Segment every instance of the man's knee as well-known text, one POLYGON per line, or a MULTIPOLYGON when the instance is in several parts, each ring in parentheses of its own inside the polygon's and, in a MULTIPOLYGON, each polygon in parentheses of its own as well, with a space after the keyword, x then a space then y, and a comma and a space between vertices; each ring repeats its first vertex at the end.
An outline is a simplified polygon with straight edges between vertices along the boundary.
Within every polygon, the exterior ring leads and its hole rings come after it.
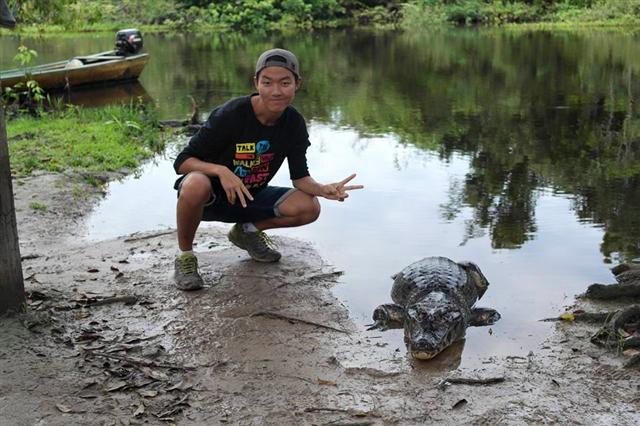
POLYGON ((321 206, 319 201, 317 197, 313 196, 312 195, 310 204, 308 208, 307 214, 310 221, 311 222, 312 222, 318 219, 320 215, 321 211, 321 206))
POLYGON ((321 209, 320 204, 317 197, 310 195, 300 191, 296 191, 279 206, 279 210, 282 215, 288 217, 294 217, 298 219, 301 224, 311 223, 319 217, 321 209))
POLYGON ((192 204, 205 204, 210 198, 212 189, 211 182, 208 176, 200 172, 190 172, 183 180, 180 187, 179 200, 185 202, 192 204))

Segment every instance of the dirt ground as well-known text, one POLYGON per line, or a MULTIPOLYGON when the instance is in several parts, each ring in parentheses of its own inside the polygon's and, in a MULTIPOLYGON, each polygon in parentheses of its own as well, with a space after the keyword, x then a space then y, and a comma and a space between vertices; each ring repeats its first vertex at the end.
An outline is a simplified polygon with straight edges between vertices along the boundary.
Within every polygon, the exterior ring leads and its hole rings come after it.
POLYGON ((198 235, 200 268, 209 286, 192 294, 176 290, 172 282, 176 233, 169 231, 132 235, 98 243, 82 240, 84 219, 102 193, 72 177, 42 175, 13 181, 29 313, 16 318, 0 319, 0 425, 112 425, 147 424, 213 425, 220 424, 261 425, 580 424, 640 424, 640 372, 622 368, 623 357, 590 344, 593 326, 559 322, 555 333, 528 357, 506 356, 482 360, 483 368, 472 371, 458 368, 460 354, 455 345, 434 361, 414 362, 401 351, 392 356, 376 342, 375 335, 352 322, 348 311, 331 292, 340 275, 303 241, 278 239, 285 253, 279 264, 257 264, 228 243, 222 228, 207 229, 198 235), (456 378, 497 379, 484 385, 450 383, 456 378), (29 207, 34 202, 46 205, 46 210, 29 207))

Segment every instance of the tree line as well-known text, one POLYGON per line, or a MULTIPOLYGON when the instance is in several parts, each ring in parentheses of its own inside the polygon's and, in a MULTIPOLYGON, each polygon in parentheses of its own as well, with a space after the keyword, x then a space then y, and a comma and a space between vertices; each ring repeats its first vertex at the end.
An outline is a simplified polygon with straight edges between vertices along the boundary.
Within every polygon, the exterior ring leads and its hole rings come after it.
POLYGON ((110 24, 154 25, 177 30, 199 30, 204 29, 233 30, 246 32, 297 29, 330 28, 352 26, 423 28, 430 25, 446 24, 465 25, 496 25, 510 23, 549 22, 564 22, 574 24, 637 24, 640 19, 640 0, 391 0, 46 0, 8 0, 9 6, 23 25, 59 26, 66 30, 99 29, 110 24))

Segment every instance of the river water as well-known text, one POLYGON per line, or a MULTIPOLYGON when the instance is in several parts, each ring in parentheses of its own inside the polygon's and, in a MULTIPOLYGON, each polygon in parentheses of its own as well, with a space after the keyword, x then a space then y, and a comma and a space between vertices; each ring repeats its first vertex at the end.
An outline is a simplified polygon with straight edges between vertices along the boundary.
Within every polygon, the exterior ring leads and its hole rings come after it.
MULTIPOLYGON (((503 316, 495 326, 468 330, 461 364, 471 366, 492 355, 524 355, 538 349, 554 326, 537 320, 559 314, 592 282, 613 283, 610 265, 639 256, 640 148, 637 97, 639 93, 640 47, 637 36, 618 32, 594 31, 579 32, 464 29, 414 33, 333 32, 266 37, 197 35, 145 35, 145 49, 152 56, 138 83, 115 89, 122 98, 142 96, 158 105, 161 118, 184 118, 191 112, 191 95, 205 112, 229 98, 249 93, 255 57, 271 46, 286 47, 299 55, 304 83, 294 104, 307 118, 312 144, 308 153, 311 174, 320 182, 337 181, 355 171, 366 188, 342 203, 322 201, 323 215, 316 223, 299 229, 276 230, 271 233, 311 241, 320 254, 344 273, 335 291, 360 326, 368 323, 374 306, 390 301, 391 275, 410 263, 426 256, 447 256, 455 260, 471 260, 478 264, 492 284, 479 305, 496 308, 503 316)), ((142 167, 138 174, 108 185, 108 193, 88 219, 87 238, 93 240, 174 226, 173 158, 182 140, 142 167)), ((114 35, 83 35, 21 39, 39 53, 39 63, 111 49, 114 35)), ((5 35, 0 41, 2 68, 8 68, 20 40, 5 35)), ((390 349, 404 351, 401 332, 371 333, 390 349)), ((76 101, 91 104, 113 101, 103 92, 75 93, 76 101)), ((283 167, 273 184, 288 185, 287 167, 283 167)))

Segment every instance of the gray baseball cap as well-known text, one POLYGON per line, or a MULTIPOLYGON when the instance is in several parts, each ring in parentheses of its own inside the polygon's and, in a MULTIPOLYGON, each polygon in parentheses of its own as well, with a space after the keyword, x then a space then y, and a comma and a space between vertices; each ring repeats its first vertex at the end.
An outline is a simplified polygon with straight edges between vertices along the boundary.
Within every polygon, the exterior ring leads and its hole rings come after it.
POLYGON ((257 76, 264 68, 272 66, 281 67, 288 69, 294 74, 296 78, 300 77, 298 58, 291 52, 284 49, 276 48, 265 51, 261 54, 257 61, 255 75, 257 76))

